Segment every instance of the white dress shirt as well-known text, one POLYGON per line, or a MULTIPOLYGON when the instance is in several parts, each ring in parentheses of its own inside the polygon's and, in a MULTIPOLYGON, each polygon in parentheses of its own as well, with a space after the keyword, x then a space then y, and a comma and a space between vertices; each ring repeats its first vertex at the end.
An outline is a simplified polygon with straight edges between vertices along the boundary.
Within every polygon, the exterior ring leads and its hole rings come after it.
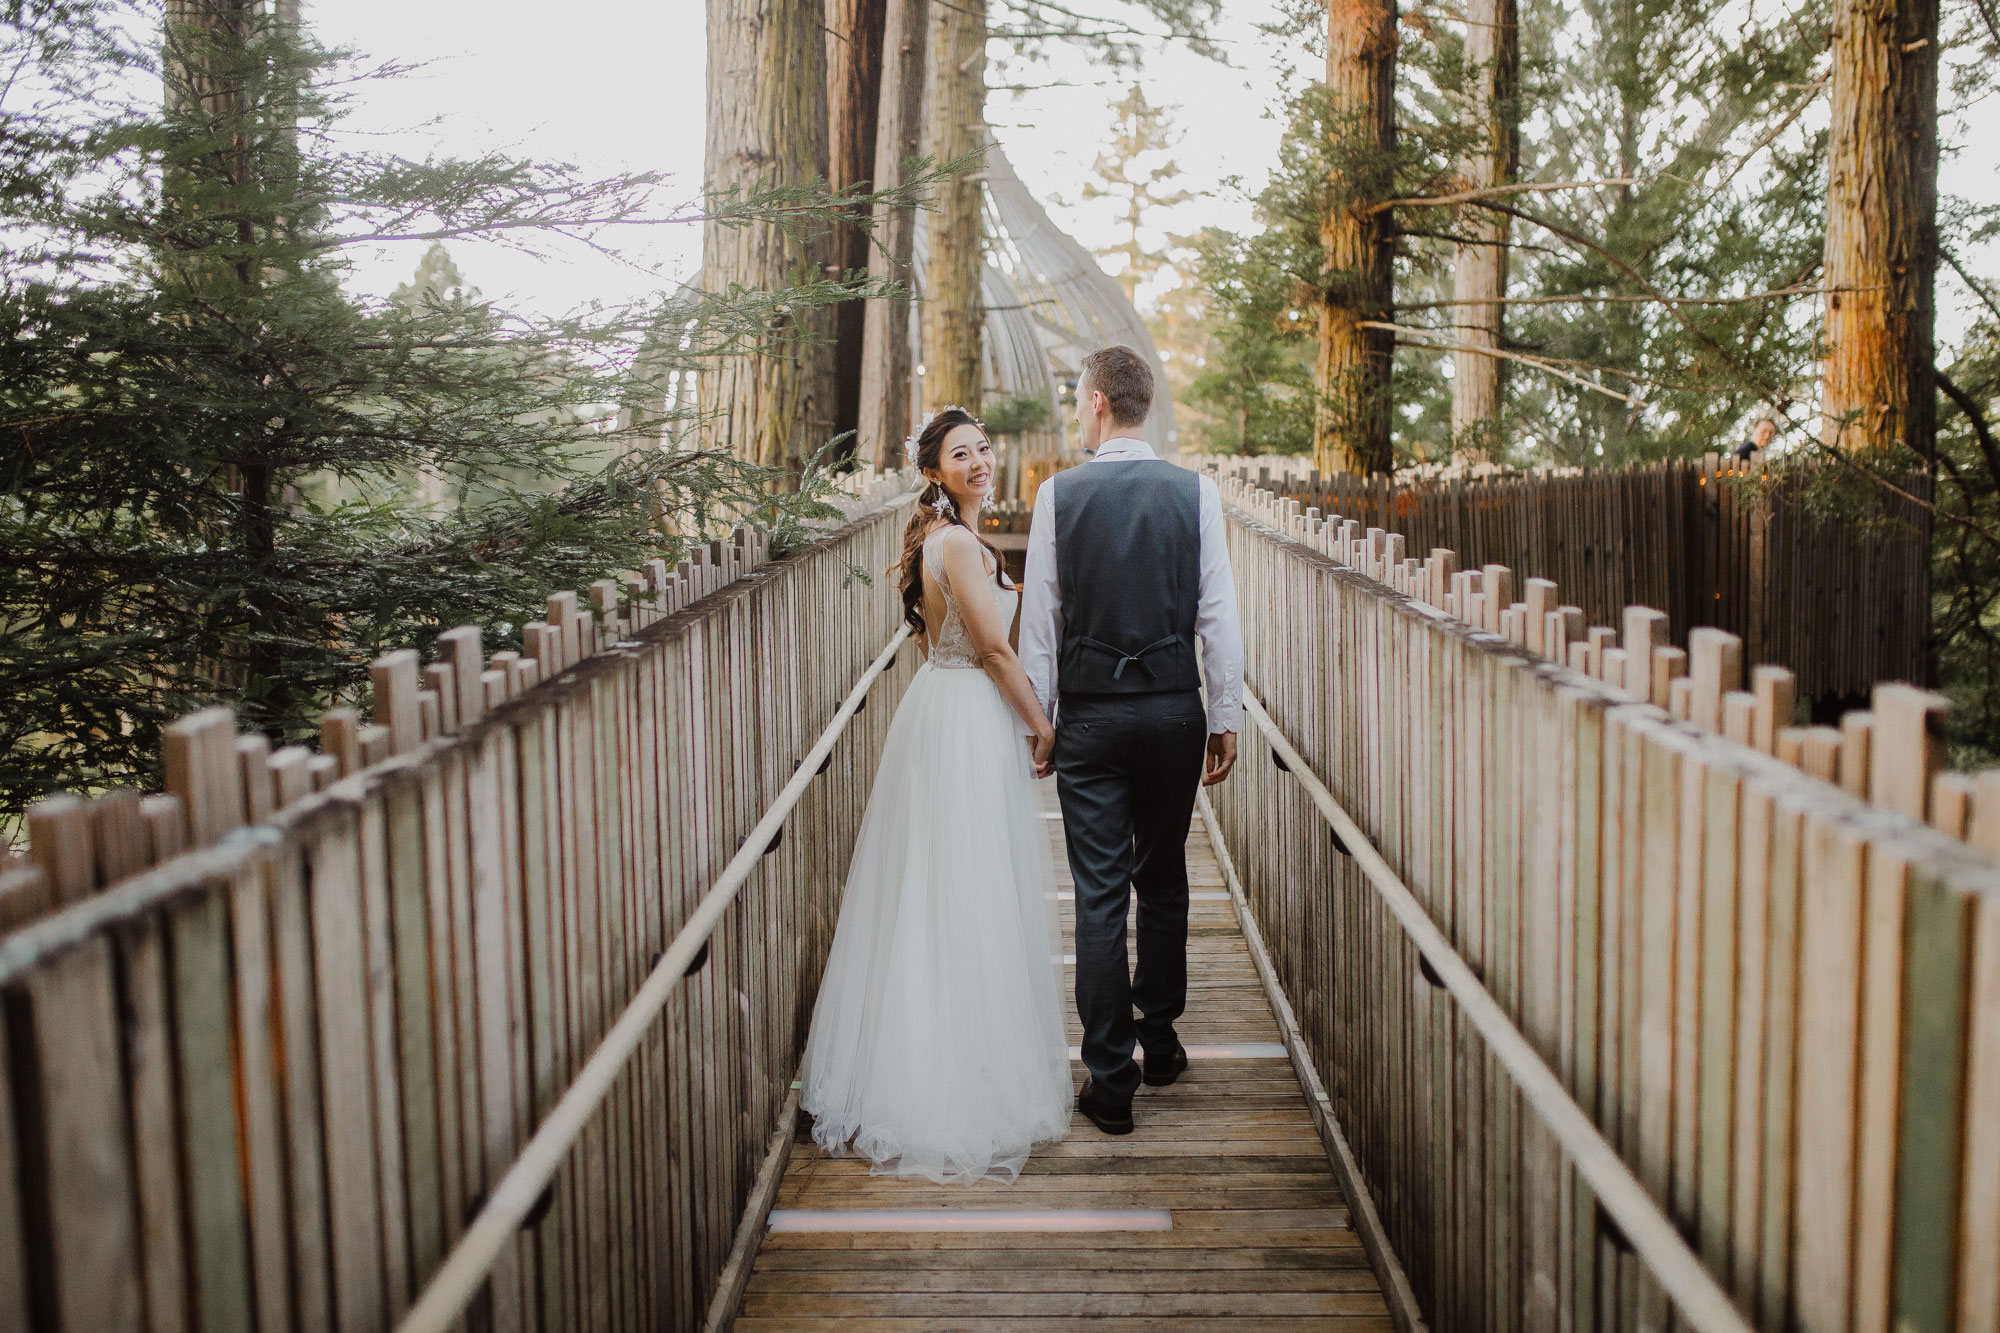
MULTIPOLYGON (((1203 474, 1199 478, 1200 583, 1196 625, 1206 688, 1209 732, 1238 732, 1241 726, 1244 653, 1219 491, 1213 479, 1203 474)), ((1057 563, 1053 478, 1038 488, 1027 550, 1019 637, 1020 657, 1031 684, 1045 710, 1053 720, 1058 699, 1057 664, 1063 626, 1057 563)), ((1088 466, 1157 458, 1151 447, 1142 440, 1123 437, 1104 441, 1088 466)))

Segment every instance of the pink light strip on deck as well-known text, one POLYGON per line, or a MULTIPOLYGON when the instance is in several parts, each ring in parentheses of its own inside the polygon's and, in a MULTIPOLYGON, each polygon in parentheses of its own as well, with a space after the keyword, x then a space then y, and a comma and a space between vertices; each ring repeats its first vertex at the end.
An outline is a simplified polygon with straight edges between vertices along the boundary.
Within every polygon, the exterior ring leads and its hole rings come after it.
POLYGON ((770 1213, 769 1228, 772 1233, 826 1232, 1055 1232, 1172 1231, 1171 1213, 1163 1209, 982 1209, 924 1208, 920 1209, 847 1209, 817 1210, 775 1209, 770 1213))

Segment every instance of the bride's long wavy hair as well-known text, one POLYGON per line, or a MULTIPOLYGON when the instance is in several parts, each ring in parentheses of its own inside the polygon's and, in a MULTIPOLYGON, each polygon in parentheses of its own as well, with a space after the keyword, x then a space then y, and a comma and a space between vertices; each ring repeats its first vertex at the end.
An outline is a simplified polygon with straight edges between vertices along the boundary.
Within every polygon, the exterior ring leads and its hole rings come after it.
MULTIPOLYGON (((955 504, 948 504, 942 516, 935 504, 946 493, 938 483, 930 480, 918 499, 917 506, 905 529, 902 557, 898 566, 905 621, 916 635, 927 632, 922 610, 923 587, 922 554, 926 538, 936 531, 942 521, 966 528, 994 558, 996 585, 1004 587, 1004 563, 997 549, 979 535, 955 504)), ((934 472, 939 466, 944 439, 959 425, 981 425, 970 413, 956 406, 941 409, 925 424, 915 440, 913 464, 921 470, 934 472)))

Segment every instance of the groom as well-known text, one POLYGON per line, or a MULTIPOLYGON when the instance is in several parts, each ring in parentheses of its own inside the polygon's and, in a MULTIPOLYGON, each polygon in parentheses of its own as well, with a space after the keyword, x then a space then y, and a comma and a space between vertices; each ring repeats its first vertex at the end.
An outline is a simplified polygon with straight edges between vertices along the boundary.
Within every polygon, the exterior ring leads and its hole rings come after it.
POLYGON ((1243 652, 1219 495, 1213 479, 1159 459, 1138 435, 1154 398, 1154 377, 1146 359, 1127 347, 1113 345, 1086 356, 1077 386, 1076 423, 1092 462, 1050 478, 1038 490, 1029 540, 1019 645, 1028 679, 1057 726, 1053 757, 1075 890, 1076 992, 1087 1077, 1078 1097, 1078 1109, 1108 1135, 1132 1132, 1132 1100, 1139 1084, 1171 1085, 1188 1065, 1173 1025, 1185 1009, 1188 888, 1185 852, 1197 787, 1221 782, 1234 763, 1241 712, 1243 652), (1137 893, 1137 968, 1128 973, 1125 920, 1132 894, 1137 893))

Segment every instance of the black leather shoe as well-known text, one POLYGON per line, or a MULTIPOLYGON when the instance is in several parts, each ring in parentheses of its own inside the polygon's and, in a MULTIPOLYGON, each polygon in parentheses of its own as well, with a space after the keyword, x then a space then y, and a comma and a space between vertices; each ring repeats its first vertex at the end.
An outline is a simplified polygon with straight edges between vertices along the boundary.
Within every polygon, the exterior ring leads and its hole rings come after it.
POLYGON ((1156 1059, 1148 1053, 1143 1060, 1142 1081, 1149 1086, 1165 1086, 1173 1084, 1188 1067, 1188 1058, 1184 1045, 1177 1042, 1172 1057, 1167 1059, 1156 1059))
POLYGON ((1123 1135, 1133 1133, 1134 1125, 1129 1102, 1122 1106, 1113 1105, 1091 1077, 1087 1077, 1077 1097, 1077 1109, 1101 1131, 1110 1135, 1123 1135))

